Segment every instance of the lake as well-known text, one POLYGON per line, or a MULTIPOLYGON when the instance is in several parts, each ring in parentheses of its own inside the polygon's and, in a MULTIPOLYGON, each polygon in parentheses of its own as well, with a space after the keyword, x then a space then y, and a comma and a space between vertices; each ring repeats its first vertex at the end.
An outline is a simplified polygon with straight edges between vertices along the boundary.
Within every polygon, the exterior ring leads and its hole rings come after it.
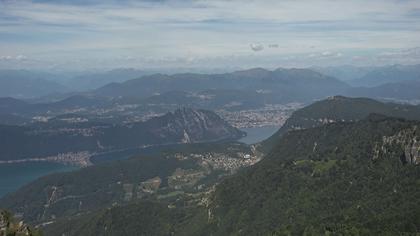
POLYGON ((16 190, 20 187, 28 183, 37 178, 51 173, 69 171, 74 170, 79 168, 75 167, 56 163, 44 162, 23 162, 25 163, 5 164, 0 164, 0 197, 7 193, 12 192, 16 190))
MULTIPOLYGON (((40 177, 51 173, 69 171, 78 169, 79 167, 70 166, 57 163, 41 162, 23 162, 25 163, 5 164, 0 164, 0 197, 7 193, 15 191, 20 187, 40 177)), ((150 147, 152 148, 141 149, 132 149, 121 151, 112 152, 95 156, 91 159, 93 163, 97 164, 101 162, 127 158, 138 153, 147 154, 151 154, 156 153, 157 147, 150 147)), ((268 127, 245 128, 240 130, 247 132, 247 136, 242 138, 238 141, 248 144, 253 144, 261 141, 269 137, 276 132, 280 128, 277 126, 266 126, 268 127)))
POLYGON ((252 144, 257 143, 264 140, 268 138, 276 132, 280 127, 278 126, 267 126, 263 127, 247 128, 242 128, 241 130, 246 132, 247 134, 248 135, 238 140, 240 142, 242 142, 248 144, 252 144))

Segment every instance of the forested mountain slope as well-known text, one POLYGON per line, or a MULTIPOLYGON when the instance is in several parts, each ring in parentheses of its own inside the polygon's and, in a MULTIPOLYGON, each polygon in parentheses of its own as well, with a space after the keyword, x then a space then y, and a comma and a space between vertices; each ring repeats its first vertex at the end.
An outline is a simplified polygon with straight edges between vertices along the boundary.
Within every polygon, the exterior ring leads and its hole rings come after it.
POLYGON ((220 235, 300 235, 304 234, 315 235, 332 233, 346 235, 398 235, 418 232, 420 215, 419 199, 420 195, 419 186, 420 170, 417 165, 420 157, 420 132, 419 123, 373 115, 366 119, 355 123, 337 123, 300 131, 294 131, 287 134, 280 139, 268 156, 255 166, 225 181, 218 186, 211 205, 214 233, 220 235), (407 161, 414 157, 417 161, 407 161))
POLYGON ((45 229, 50 235, 66 232, 70 235, 84 234, 91 235, 96 234, 111 235, 116 232, 120 235, 128 235, 133 232, 153 232, 157 235, 355 235, 415 235, 420 227, 420 195, 419 186, 420 170, 418 166, 420 155, 420 123, 376 115, 371 115, 367 118, 356 122, 339 122, 308 129, 289 132, 280 138, 271 153, 260 162, 226 179, 216 186, 215 191, 208 193, 201 203, 186 206, 182 200, 179 205, 173 206, 164 201, 157 203, 140 202, 133 205, 120 206, 67 221, 58 222, 45 229), (161 216, 152 222, 147 220, 156 215, 161 216), (180 220, 174 221, 175 215, 180 220))
POLYGON ((262 150, 269 151, 282 135, 291 130, 305 129, 319 126, 331 123, 347 121, 357 121, 365 118, 372 113, 381 114, 386 116, 404 118, 410 120, 420 120, 420 107, 417 106, 393 103, 385 103, 367 98, 353 98, 341 96, 333 96, 324 100, 318 101, 294 112, 291 116, 285 123, 276 133, 266 140, 262 142, 262 150))

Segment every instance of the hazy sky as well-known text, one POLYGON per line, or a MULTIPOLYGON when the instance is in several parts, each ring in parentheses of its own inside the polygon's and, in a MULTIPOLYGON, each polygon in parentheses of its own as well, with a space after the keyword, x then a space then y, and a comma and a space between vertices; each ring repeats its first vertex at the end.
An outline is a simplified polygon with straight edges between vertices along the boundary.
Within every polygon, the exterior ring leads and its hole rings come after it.
POLYGON ((159 68, 182 67, 188 68, 215 67, 299 67, 317 65, 329 65, 352 64, 358 65, 407 64, 420 63, 420 0, 345 0, 341 1, 325 0, 261 0, 257 1, 245 0, 149 1, 65 0, 40 0, 34 1, 0 0, 0 68, 78 69, 127 67, 146 68, 159 68))

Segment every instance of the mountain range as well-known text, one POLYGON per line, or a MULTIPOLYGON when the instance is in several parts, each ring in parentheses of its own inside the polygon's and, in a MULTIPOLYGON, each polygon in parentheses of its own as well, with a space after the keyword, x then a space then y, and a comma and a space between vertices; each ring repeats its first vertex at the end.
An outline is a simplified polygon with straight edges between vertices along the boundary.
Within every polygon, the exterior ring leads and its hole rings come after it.
POLYGON ((67 87, 56 82, 51 80, 52 75, 46 73, 30 71, 22 70, 0 70, 0 97, 30 98, 38 97, 47 95, 53 93, 64 93, 70 91, 67 87))
POLYGON ((352 81, 351 84, 355 86, 374 87, 379 86, 385 84, 402 82, 406 81, 415 80, 420 81, 420 65, 393 65, 391 66, 386 66, 374 69, 375 70, 370 71, 363 76, 359 78, 352 81))
POLYGON ((307 69, 278 69, 273 71, 258 68, 249 70, 222 74, 180 74, 170 75, 158 74, 147 76, 137 79, 127 81, 123 83, 113 83, 105 86, 94 91, 94 95, 117 97, 122 96, 143 98, 172 91, 176 91, 197 92, 207 90, 236 90, 244 93, 253 92, 258 92, 270 98, 286 102, 289 101, 305 101, 325 96, 339 93, 349 87, 346 84, 338 80, 307 69))
POLYGON ((286 69, 280 68, 271 71, 259 68, 220 74, 209 74, 187 73, 169 75, 165 74, 151 74, 145 71, 132 69, 117 69, 101 73, 86 73, 76 76, 66 75, 64 79, 55 79, 62 74, 54 75, 40 72, 4 70, 0 72, 0 80, 1 85, 0 97, 29 98, 36 102, 50 103, 72 96, 106 97, 116 99, 145 99, 151 97, 173 92, 198 93, 205 93, 226 94, 220 100, 226 104, 232 103, 254 103, 256 107, 262 104, 296 102, 310 103, 314 100, 321 99, 331 95, 359 96, 398 101, 408 101, 415 102, 419 100, 418 90, 420 77, 420 65, 392 65, 379 67, 362 67, 348 66, 302 69, 286 69))
POLYGON ((389 83, 384 84, 377 86, 368 88, 364 87, 352 88, 348 90, 345 94, 353 96, 364 96, 373 98, 397 101, 408 102, 413 102, 418 104, 420 99, 420 95, 418 92, 420 88, 420 79, 418 80, 408 80, 399 82, 389 83))
POLYGON ((295 112, 285 124, 286 131, 275 134, 269 143, 261 143, 267 151, 261 161, 223 178, 198 177, 208 170, 205 163, 200 165, 209 153, 222 152, 220 157, 250 152, 234 144, 216 145, 205 151, 192 147, 151 157, 139 157, 117 162, 110 162, 69 173, 64 173, 42 178, 1 199, 0 206, 21 213, 26 221, 34 223, 50 222, 42 228, 47 235, 130 235, 138 233, 160 235, 316 235, 324 234, 341 235, 385 235, 414 234, 420 226, 417 218, 420 214, 418 185, 420 152, 419 107, 380 102, 363 98, 330 97, 295 112), (187 179, 193 183, 192 188, 181 188, 187 179), (207 183, 200 188, 196 178, 200 178, 207 183), (407 118, 393 118, 388 116, 394 116, 407 118))
POLYGON ((63 80, 63 84, 74 90, 79 91, 83 91, 100 88, 100 87, 104 86, 109 83, 114 83, 123 82, 127 80, 139 78, 149 73, 147 72, 131 68, 120 68, 104 72, 92 73, 85 73, 81 75, 73 77, 64 81, 63 80))
POLYGON ((395 83, 412 80, 420 80, 420 65, 402 65, 394 64, 396 65, 376 66, 365 66, 361 67, 348 65, 331 67, 318 67, 310 68, 319 72, 339 79, 355 87, 374 87, 390 83, 395 83))
POLYGON ((30 70, 0 70, 0 97, 11 97, 23 99, 38 99, 41 97, 45 99, 65 96, 72 93, 96 89, 109 83, 118 82, 123 82, 130 79, 138 78, 149 73, 141 70, 126 68, 121 68, 103 72, 81 72, 77 73, 61 72, 49 73, 30 70))

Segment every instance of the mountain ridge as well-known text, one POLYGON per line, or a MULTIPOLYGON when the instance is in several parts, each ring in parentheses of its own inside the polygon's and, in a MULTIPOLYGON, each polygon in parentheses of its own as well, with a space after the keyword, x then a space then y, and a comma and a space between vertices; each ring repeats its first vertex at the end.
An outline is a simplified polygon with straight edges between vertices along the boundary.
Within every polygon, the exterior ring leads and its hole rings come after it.
POLYGON ((276 139, 277 139, 289 131, 293 130, 317 127, 328 123, 357 121, 365 118, 372 113, 375 113, 392 117, 403 118, 411 120, 420 120, 420 111, 419 106, 408 105, 393 103, 385 103, 369 98, 356 98, 341 96, 333 96, 324 100, 318 101, 294 112, 285 123, 273 136, 262 142, 262 146, 265 151, 269 151, 269 147, 272 146, 276 139))
MULTIPOLYGON (((117 84, 109 84, 94 91, 95 95, 119 97, 120 96, 130 96, 145 97, 173 90, 184 91, 199 91, 211 89, 233 89, 246 91, 250 89, 254 91, 260 89, 271 90, 272 93, 277 94, 284 92, 291 93, 290 89, 301 94, 305 94, 304 99, 317 97, 321 97, 321 92, 329 94, 335 92, 342 91, 349 87, 344 83, 334 78, 322 75, 320 73, 306 69, 279 69, 272 71, 261 69, 250 69, 250 70, 221 74, 176 74, 172 75, 158 74, 147 76, 117 84), (241 79, 240 83, 238 83, 238 79, 241 79)), ((282 95, 285 100, 287 96, 282 95)), ((298 98, 296 95, 292 98, 298 98)))
POLYGON ((233 127, 213 112, 204 110, 196 110, 189 108, 183 108, 174 112, 170 112, 163 116, 155 117, 143 122, 137 122, 126 124, 110 124, 86 120, 82 118, 59 117, 48 122, 35 123, 24 126, 14 126, 0 125, 0 147, 1 159, 5 161, 18 159, 43 158, 68 153, 88 152, 91 153, 102 152, 119 149, 136 148, 168 144, 185 143, 211 142, 237 139, 243 137, 245 133, 233 127))

